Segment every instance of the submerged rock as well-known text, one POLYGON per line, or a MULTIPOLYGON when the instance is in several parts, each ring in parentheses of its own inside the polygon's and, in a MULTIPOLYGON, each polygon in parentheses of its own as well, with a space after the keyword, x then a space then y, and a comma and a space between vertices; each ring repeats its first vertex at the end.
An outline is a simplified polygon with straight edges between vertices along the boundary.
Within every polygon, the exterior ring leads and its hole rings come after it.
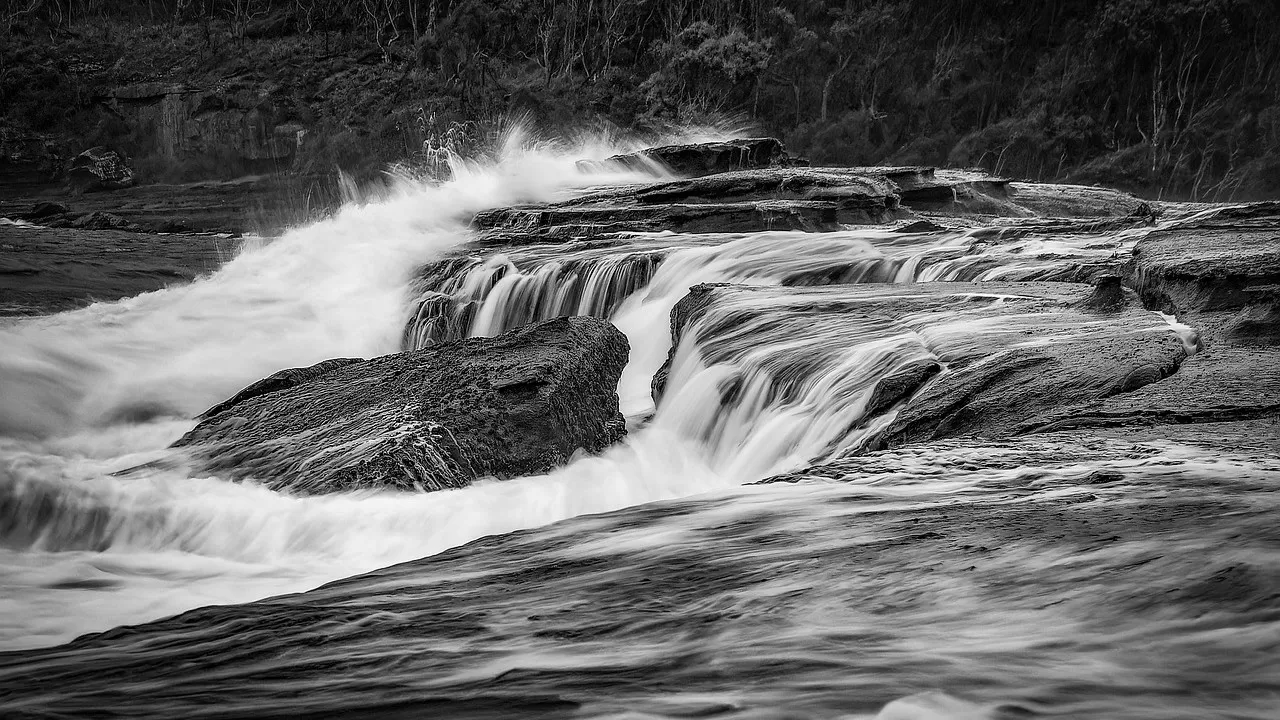
POLYGON ((337 359, 310 368, 285 370, 250 386, 207 412, 200 423, 174 445, 188 447, 204 470, 237 478, 253 477, 273 488, 305 493, 335 492, 362 488, 439 489, 461 487, 482 476, 510 477, 546 471, 565 462, 580 449, 596 453, 622 437, 626 430, 615 389, 630 350, 624 335, 606 321, 575 316, 546 321, 491 338, 476 338, 365 360, 337 359))

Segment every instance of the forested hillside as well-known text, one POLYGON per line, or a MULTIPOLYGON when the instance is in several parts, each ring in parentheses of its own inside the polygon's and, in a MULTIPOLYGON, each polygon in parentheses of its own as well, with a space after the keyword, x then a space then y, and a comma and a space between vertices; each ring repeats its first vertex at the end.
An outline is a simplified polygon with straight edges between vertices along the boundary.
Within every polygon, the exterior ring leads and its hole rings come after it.
POLYGON ((438 149, 483 143, 486 133, 513 116, 527 117, 540 131, 553 134, 607 123, 629 131, 724 119, 784 138, 792 152, 819 162, 979 166, 1014 177, 1114 184, 1155 196, 1215 199, 1275 196, 1280 190, 1280 4, 1272 0, 843 0, 178 0, 4 0, 0 104, 9 136, 44 132, 66 144, 105 142, 123 147, 159 177, 228 172, 214 151, 159 153, 123 108, 133 96, 111 89, 146 82, 183 83, 183 98, 200 89, 199 104, 182 111, 194 116, 236 106, 297 134, 299 150, 284 163, 294 172, 336 165, 365 171, 381 162, 413 156, 428 161, 438 149))

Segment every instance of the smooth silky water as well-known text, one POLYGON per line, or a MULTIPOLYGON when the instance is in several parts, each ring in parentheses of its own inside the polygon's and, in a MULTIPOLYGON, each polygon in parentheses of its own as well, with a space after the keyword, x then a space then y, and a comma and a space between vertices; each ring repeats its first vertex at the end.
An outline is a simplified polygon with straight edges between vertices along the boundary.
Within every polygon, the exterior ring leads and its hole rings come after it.
MULTIPOLYGON (((716 282, 762 285, 1061 278, 1075 266, 1125 254, 1143 230, 1071 235, 993 228, 914 235, 864 228, 833 233, 645 234, 618 241, 528 247, 472 257, 466 223, 481 208, 560 198, 595 184, 644 181, 643 176, 579 174, 573 160, 606 147, 550 152, 512 142, 496 164, 457 164, 455 181, 438 186, 404 181, 385 198, 346 206, 335 217, 250 247, 215 273, 194 283, 57 315, 6 321, 0 339, 0 649, 35 648, 208 605, 238 603, 304 590, 381 567, 387 570, 283 600, 254 631, 232 623, 168 627, 164 641, 122 639, 133 664, 181 663, 244 644, 261 652, 207 677, 175 675, 164 687, 88 670, 120 663, 72 645, 0 669, 0 683, 34 674, 79 688, 88 676, 112 685, 131 715, 200 715, 184 699, 244 676, 234 712, 265 717, 286 707, 317 715, 444 696, 511 697, 521 711, 616 717, 670 716, 951 718, 1024 717, 1273 717, 1280 698, 1265 658, 1280 650, 1280 618, 1256 597, 1279 565, 1273 524, 1278 463, 1261 457, 1213 457, 1174 442, 1093 442, 1090 453, 1046 443, 954 444, 874 455, 862 470, 790 484, 743 485, 841 455, 892 420, 892 412, 863 418, 874 383, 913 361, 947 362, 948 348, 1026 343, 1020 328, 959 310, 910 316, 892 327, 868 320, 805 328, 786 321, 784 295, 744 298, 694 322, 675 351, 662 403, 654 408, 649 383, 671 349, 669 312, 694 284, 716 282), (633 354, 618 391, 634 430, 622 444, 547 474, 429 494, 363 493, 300 497, 174 470, 167 449, 205 408, 275 370, 335 357, 372 356, 470 335, 488 335, 563 313, 607 316, 629 336, 633 354), (345 670, 315 678, 289 650, 324 638, 345 670), (1223 575, 1246 588, 1215 605, 1213 578, 1223 575), (338 605, 372 614, 348 627, 324 610, 338 605), (1123 536, 1100 535, 1097 528, 1118 518, 1134 528, 1123 536), (431 642, 410 646, 393 628, 403 622, 431 642), (723 331, 733 312, 754 319, 723 331), (436 561, 387 566, 444 552, 436 561)), ((1039 342, 1088 336, 1090 326, 1039 326, 1039 342)), ((1153 312, 1150 333, 1189 334, 1153 312)), ((39 693, 13 709, 40 710, 39 693)))

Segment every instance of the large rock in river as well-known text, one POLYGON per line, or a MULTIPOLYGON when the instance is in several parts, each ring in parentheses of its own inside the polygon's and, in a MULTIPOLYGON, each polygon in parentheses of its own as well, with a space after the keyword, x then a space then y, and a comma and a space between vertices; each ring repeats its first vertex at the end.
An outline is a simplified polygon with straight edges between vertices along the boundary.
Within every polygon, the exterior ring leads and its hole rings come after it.
POLYGON ((564 462, 579 449, 596 453, 625 435, 625 422, 618 408, 616 386, 630 351, 625 336, 604 320, 574 316, 527 326, 493 338, 474 338, 366 360, 336 359, 308 368, 285 370, 250 386, 231 399, 208 410, 201 422, 175 445, 189 447, 195 459, 205 470, 237 478, 253 477, 273 488, 305 493, 324 493, 364 488, 437 489, 462 487, 481 476, 510 477, 546 471, 564 462))
POLYGON ((111 149, 101 146, 95 146, 77 155, 71 162, 67 171, 68 182, 72 189, 81 192, 107 191, 121 189, 132 186, 134 182, 133 172, 121 155, 111 149))

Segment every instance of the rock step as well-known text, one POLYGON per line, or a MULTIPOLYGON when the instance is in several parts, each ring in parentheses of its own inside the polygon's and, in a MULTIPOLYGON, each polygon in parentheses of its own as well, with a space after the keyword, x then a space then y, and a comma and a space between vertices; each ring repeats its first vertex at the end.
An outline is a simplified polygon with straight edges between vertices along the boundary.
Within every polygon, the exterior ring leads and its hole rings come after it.
POLYGON ((735 170, 763 168, 804 163, 789 158, 780 140, 764 137, 701 143, 660 146, 629 153, 611 156, 602 161, 579 160, 578 166, 582 171, 595 172, 618 169, 665 172, 688 177, 696 177, 735 170))
MULTIPOLYGON (((917 360, 880 379, 867 398, 861 424, 896 406, 896 416, 862 446, 861 451, 961 436, 1005 437, 1027 432, 1063 409, 1131 392, 1172 375, 1187 356, 1187 347, 1172 327, 1141 306, 1133 292, 1124 293, 1111 278, 1099 290, 1077 283, 937 282, 906 285, 851 285, 802 288, 728 285, 697 285, 672 311, 673 350, 654 380, 655 399, 662 397, 670 370, 682 342, 690 333, 704 363, 735 365, 749 354, 762 357, 761 348, 793 346, 805 356, 788 357, 784 350, 767 359, 768 370, 782 383, 801 373, 806 381, 840 371, 849 360, 836 351, 851 342, 879 342, 914 335, 917 360), (809 344, 794 341, 829 336, 820 346, 833 348, 830 360, 814 356, 809 344)), ((789 390, 780 386, 769 394, 783 396, 789 390)))
POLYGON ((768 137, 736 141, 659 147, 598 161, 580 161, 579 167, 589 172, 609 169, 648 170, 660 178, 668 172, 684 176, 678 179, 656 179, 652 183, 607 188, 560 202, 486 210, 476 215, 472 224, 486 244, 572 241, 628 232, 750 232, 774 230, 835 231, 853 224, 891 224, 918 218, 917 212, 958 216, 1101 218, 1153 217, 1151 206, 1130 195, 1102 188, 1015 182, 980 171, 939 169, 925 166, 830 168, 801 167, 788 160, 781 143, 768 137))

